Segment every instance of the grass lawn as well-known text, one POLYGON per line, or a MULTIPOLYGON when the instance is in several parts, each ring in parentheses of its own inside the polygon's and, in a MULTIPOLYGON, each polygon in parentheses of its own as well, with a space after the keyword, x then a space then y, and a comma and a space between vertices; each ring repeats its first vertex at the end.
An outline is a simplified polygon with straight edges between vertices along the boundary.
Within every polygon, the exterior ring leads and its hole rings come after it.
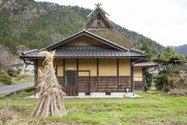
MULTIPOLYGON (((35 81, 32 79, 24 80, 20 80, 20 78, 16 77, 12 77, 13 83, 12 84, 24 83, 33 82, 35 81)), ((1 82, 0 81, 0 86, 5 85, 7 84, 5 84, 1 82)))
MULTIPOLYGON (((161 96, 161 93, 157 94, 149 94, 142 92, 135 92, 143 97, 140 98, 124 98, 116 99, 118 98, 110 99, 97 98, 87 99, 65 99, 65 106, 68 112, 68 115, 63 117, 47 117, 36 119, 38 118, 30 118, 29 115, 31 113, 37 102, 37 99, 33 99, 29 100, 23 98, 33 94, 33 92, 29 93, 21 93, 18 95, 13 95, 9 97, 10 103, 10 109, 14 114, 19 116, 22 120, 18 121, 24 123, 26 120, 28 124, 87 124, 109 124, 113 125, 122 124, 187 124, 187 97, 177 97, 161 96)), ((0 108, 6 107, 6 98, 0 98, 0 108)))
POLYGON ((13 81, 14 84, 23 83, 34 82, 34 80, 26 80, 22 81, 18 80, 19 81, 13 81))
POLYGON ((34 79, 32 78, 24 80, 20 80, 23 78, 21 77, 22 78, 16 77, 12 77, 13 83, 13 84, 24 83, 30 82, 34 82, 34 79))

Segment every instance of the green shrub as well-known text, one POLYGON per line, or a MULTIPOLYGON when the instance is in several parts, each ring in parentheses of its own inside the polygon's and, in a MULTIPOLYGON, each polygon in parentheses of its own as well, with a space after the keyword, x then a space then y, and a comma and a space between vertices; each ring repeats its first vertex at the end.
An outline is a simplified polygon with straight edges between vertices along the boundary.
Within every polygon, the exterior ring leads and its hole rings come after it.
POLYGON ((163 87, 163 85, 168 83, 167 79, 166 70, 163 70, 159 72, 158 76, 155 76, 154 79, 155 84, 156 82, 155 86, 157 90, 161 90, 163 87))
POLYGON ((1 70, 0 73, 0 75, 6 74, 4 70, 1 70))
POLYGON ((12 81, 10 76, 5 74, 4 75, 0 75, 0 82, 4 82, 2 83, 9 85, 13 83, 13 81, 12 81))
POLYGON ((18 78, 18 80, 20 80, 25 76, 23 75, 19 75, 18 78))
POLYGON ((152 79, 152 74, 148 73, 146 73, 146 84, 149 89, 151 87, 152 79))
POLYGON ((14 77, 16 76, 16 71, 13 69, 8 69, 7 72, 9 76, 14 77))
POLYGON ((33 87, 30 87, 23 89, 23 91, 28 92, 34 91, 35 90, 35 86, 31 86, 33 87))
POLYGON ((21 73, 22 69, 21 70, 20 68, 16 71, 18 75, 21 73))

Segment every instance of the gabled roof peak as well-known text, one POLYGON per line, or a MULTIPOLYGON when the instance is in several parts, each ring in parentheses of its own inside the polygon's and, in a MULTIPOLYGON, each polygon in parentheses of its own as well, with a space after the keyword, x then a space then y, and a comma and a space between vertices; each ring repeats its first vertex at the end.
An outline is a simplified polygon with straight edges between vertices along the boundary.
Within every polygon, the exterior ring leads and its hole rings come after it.
POLYGON ((101 3, 97 3, 96 5, 95 3, 96 7, 100 7, 102 4, 101 3))
POLYGON ((130 50, 119 45, 108 40, 101 37, 86 30, 86 28, 83 28, 82 31, 79 32, 65 39, 51 45, 43 49, 50 50, 55 49, 55 48, 64 44, 76 38, 78 38, 82 36, 86 36, 99 41, 104 44, 114 48, 120 51, 126 51, 130 50))
POLYGON ((94 5, 96 5, 96 8, 86 17, 90 17, 88 21, 85 26, 88 30, 107 30, 114 29, 113 25, 111 24, 106 15, 111 16, 99 6, 101 6, 101 4, 99 3, 94 5))
POLYGON ((82 31, 87 31, 86 27, 84 27, 83 26, 82 31))
POLYGON ((95 4, 96 7, 95 8, 87 17, 89 17, 98 9, 99 9, 105 14, 109 16, 111 15, 109 14, 100 7, 102 4, 100 3, 95 4))

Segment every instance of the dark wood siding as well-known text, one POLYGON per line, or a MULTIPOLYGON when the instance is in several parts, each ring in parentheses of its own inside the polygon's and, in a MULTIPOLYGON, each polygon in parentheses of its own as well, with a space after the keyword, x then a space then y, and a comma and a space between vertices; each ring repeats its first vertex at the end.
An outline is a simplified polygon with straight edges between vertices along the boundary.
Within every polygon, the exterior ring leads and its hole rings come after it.
POLYGON ((100 14, 99 13, 91 23, 89 26, 89 28, 109 28, 109 27, 100 14))
POLYGON ((57 77, 59 83, 63 88, 65 90, 64 77, 57 77))
MULTIPOLYGON (((119 76, 119 80, 117 80, 117 77, 115 76, 94 76, 89 77, 87 76, 79 76, 78 79, 77 86, 65 86, 64 79, 64 77, 57 77, 58 79, 59 84, 63 87, 63 91, 65 91, 67 95, 77 95, 79 91, 80 92, 126 92, 126 88, 128 88, 130 92, 131 90, 131 77, 129 76, 119 76), (117 81, 120 81, 119 82, 119 89, 118 91, 118 86, 117 81)), ((135 90, 140 90, 141 88, 142 82, 135 82, 135 90)), ((37 89, 37 92, 39 92, 39 89, 37 89)))
POLYGON ((90 77, 85 77, 81 76, 83 77, 78 77, 78 92, 125 92, 127 87, 131 92, 131 80, 130 76, 120 76, 119 79, 119 89, 118 91, 117 77, 113 76, 99 76, 97 80, 97 77, 93 77, 93 76, 89 78, 90 77), (90 78, 90 82, 89 80, 90 78))
POLYGON ((120 76, 119 79, 119 90, 122 91, 120 90, 125 91, 126 91, 127 87, 128 88, 130 92, 131 90, 131 77, 130 76, 126 76, 124 77, 120 76))
POLYGON ((143 89, 143 82, 141 81, 134 81, 134 90, 138 91, 142 91, 143 89))
POLYGON ((77 96, 78 94, 77 90, 77 86, 66 86, 66 95, 69 96, 77 96))

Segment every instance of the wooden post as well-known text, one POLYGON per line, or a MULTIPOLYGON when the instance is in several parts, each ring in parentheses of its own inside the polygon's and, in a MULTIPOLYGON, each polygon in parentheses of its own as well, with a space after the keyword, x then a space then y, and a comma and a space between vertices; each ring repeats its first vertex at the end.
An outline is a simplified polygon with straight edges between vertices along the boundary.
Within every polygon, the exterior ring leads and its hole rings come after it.
POLYGON ((9 108, 9 99, 7 97, 7 111, 9 108))
POLYGON ((117 91, 119 91, 119 59, 117 59, 117 91))
POLYGON ((77 83, 76 92, 77 90, 76 94, 78 97, 78 93, 79 89, 78 91, 79 86, 78 88, 78 83, 79 71, 78 73, 79 69, 79 59, 77 57, 77 83))
POLYGON ((134 90, 134 68, 132 64, 132 73, 133 71, 132 75, 133 85, 133 97, 135 95, 134 90))
POLYGON ((97 57, 97 92, 99 89, 99 80, 98 75, 99 77, 99 59, 97 57))
POLYGON ((21 111, 21 108, 19 103, 19 111, 21 111))
POLYGON ((64 91, 66 94, 66 90, 65 79, 65 59, 63 57, 63 79, 64 85, 63 83, 64 87, 64 91))
POLYGON ((34 92, 34 97, 36 97, 36 88, 37 84, 38 70, 38 60, 35 60, 34 63, 34 72, 35 70, 34 76, 35 80, 34 83, 35 87, 34 92))
POLYGON ((90 71, 89 72, 89 91, 91 94, 91 82, 90 71))

